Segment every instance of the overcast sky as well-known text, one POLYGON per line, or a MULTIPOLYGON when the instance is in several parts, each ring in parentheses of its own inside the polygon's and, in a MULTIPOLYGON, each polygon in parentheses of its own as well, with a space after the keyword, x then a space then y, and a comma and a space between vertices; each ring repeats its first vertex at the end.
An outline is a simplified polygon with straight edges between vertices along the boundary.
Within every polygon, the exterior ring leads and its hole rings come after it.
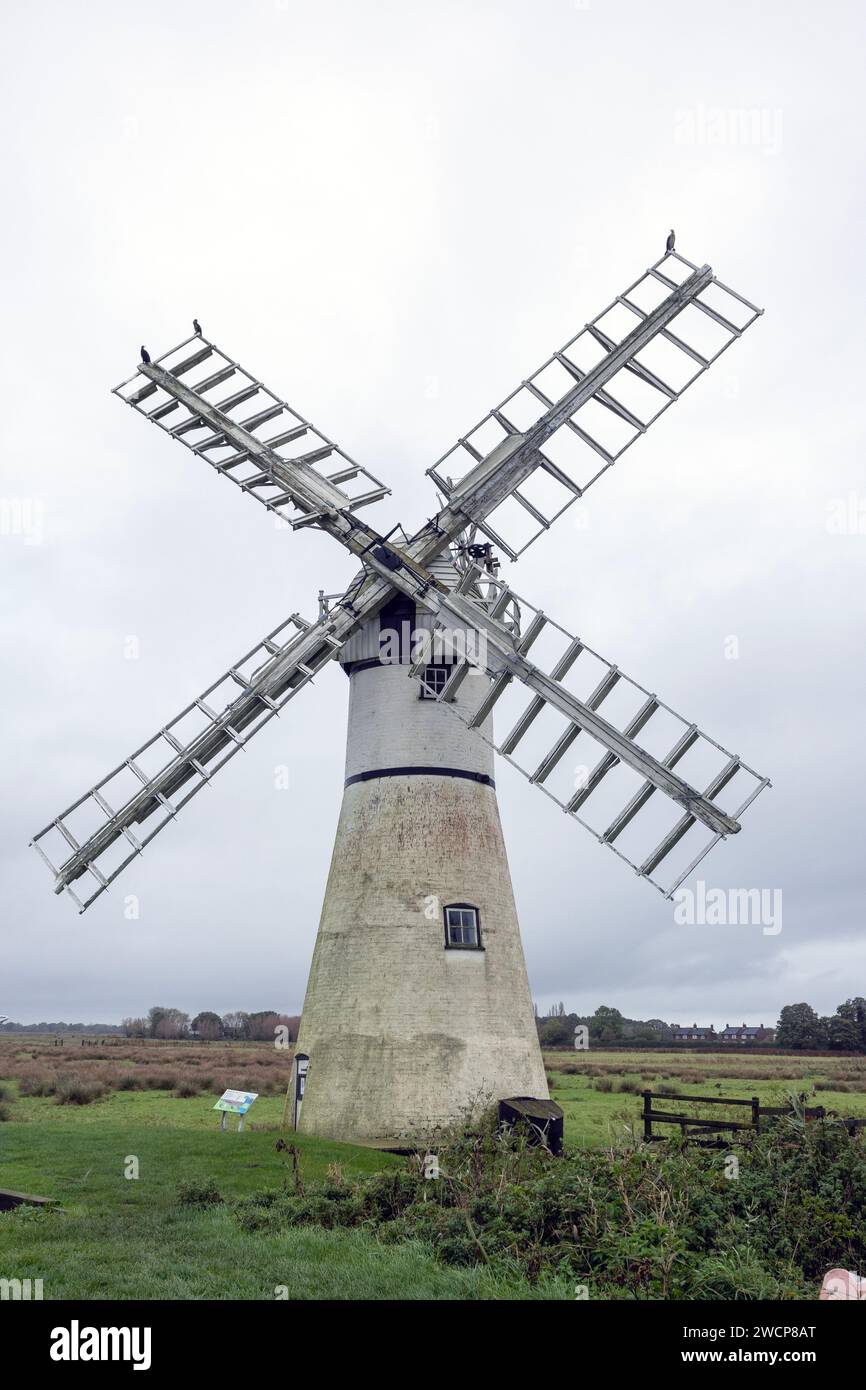
POLYGON ((17 1019, 116 1020, 152 1006, 300 1010, 342 790, 347 681, 336 665, 249 746, 83 917, 60 897, 27 840, 294 610, 315 617, 317 589, 338 590, 354 567, 324 535, 289 532, 108 394, 134 367, 142 340, 155 356, 184 337, 195 314, 205 331, 394 488, 369 519, 414 529, 436 504, 423 469, 660 255, 671 225, 683 254, 766 308, 766 314, 588 495, 583 530, 568 515, 508 573, 514 587, 773 780, 734 839, 718 847, 699 871, 709 887, 782 889, 783 929, 677 925, 672 906, 504 764, 498 789, 533 993, 539 1004, 704 1022, 774 1022, 783 1003, 807 998, 823 1013, 865 989, 863 755, 866 505, 863 453, 863 13, 857 3, 644 3, 640 0, 302 4, 295 0, 152 0, 145 6, 14 2, 5 7, 2 65, 3 479, 3 928, 0 1010, 17 1019), (139 896, 140 920, 124 918, 126 894, 139 896), (274 767, 289 766, 289 790, 275 789, 274 767))

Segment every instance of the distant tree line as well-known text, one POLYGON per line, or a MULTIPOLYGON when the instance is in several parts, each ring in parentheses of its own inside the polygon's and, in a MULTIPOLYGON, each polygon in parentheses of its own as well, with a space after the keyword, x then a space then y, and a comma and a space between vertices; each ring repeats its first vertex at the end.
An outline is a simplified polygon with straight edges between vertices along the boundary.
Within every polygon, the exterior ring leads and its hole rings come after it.
POLYGON ((836 1050, 850 1052, 866 1052, 866 998, 854 997, 839 1005, 833 1015, 820 1017, 812 1006, 804 1002, 786 1005, 782 1008, 776 1031, 776 1046, 787 1049, 836 1050))
POLYGON ((594 1014, 585 1016, 566 1012, 564 1003, 551 1006, 545 1018, 535 1017, 541 1046, 552 1047, 574 1044, 575 1028, 581 1025, 588 1027, 589 1043, 658 1043, 672 1040, 671 1026, 661 1019, 637 1020, 625 1018, 619 1010, 605 1005, 598 1006, 594 1014))
MULTIPOLYGON (((866 999, 860 996, 847 999, 831 1016, 819 1016, 812 1006, 804 1002, 783 1006, 776 1027, 774 1045, 777 1049, 856 1052, 866 1053, 866 999)), ((543 1047, 573 1046, 576 1026, 583 1025, 589 1029, 589 1043, 630 1044, 671 1042, 673 1035, 672 1026, 661 1019, 639 1020, 626 1019, 618 1009, 602 1005, 592 1015, 584 1016, 566 1012, 564 1003, 552 1005, 545 1017, 536 1016, 539 1039, 543 1047)))
POLYGON ((202 1011, 191 1019, 188 1013, 174 1007, 154 1006, 149 1009, 147 1016, 123 1019, 121 1030, 129 1038, 153 1038, 165 1040, 199 1039, 205 1041, 230 1040, 273 1041, 277 1027, 284 1027, 287 1031, 287 1041, 294 1042, 297 1036, 299 1017, 286 1015, 274 1010, 252 1012, 234 1011, 221 1016, 213 1011, 202 1011))

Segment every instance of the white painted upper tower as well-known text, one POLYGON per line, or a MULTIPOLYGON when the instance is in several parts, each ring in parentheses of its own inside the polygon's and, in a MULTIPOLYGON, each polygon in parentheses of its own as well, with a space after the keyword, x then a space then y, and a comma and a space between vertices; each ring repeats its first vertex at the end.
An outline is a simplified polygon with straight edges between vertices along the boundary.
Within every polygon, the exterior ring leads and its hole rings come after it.
MULTIPOLYGON (((299 1033, 298 1052, 310 1057, 299 1127, 300 1131, 383 1146, 405 1147, 494 1100, 513 1095, 548 1096, 495 791, 492 748, 448 709, 423 695, 420 683, 408 675, 412 631, 430 624, 410 600, 397 596, 350 640, 339 658, 351 680, 344 796, 299 1033)), ((488 690, 488 679, 473 672, 460 685, 455 700, 474 710, 488 690)), ((459 577, 447 554, 430 568, 451 587, 459 577)))

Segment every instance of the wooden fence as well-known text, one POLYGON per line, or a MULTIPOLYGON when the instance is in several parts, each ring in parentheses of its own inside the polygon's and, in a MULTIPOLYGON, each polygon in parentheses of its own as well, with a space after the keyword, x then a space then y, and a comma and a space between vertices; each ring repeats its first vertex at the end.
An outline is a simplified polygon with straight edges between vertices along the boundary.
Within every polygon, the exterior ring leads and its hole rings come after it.
MULTIPOLYGON (((644 1141, 649 1142, 661 1140, 666 1135, 653 1133, 653 1124, 678 1126, 683 1137, 697 1144, 716 1147, 726 1145, 726 1140, 718 1136, 720 1131, 761 1133, 762 1121, 796 1113, 791 1105, 779 1107, 762 1106, 758 1097, 746 1099, 657 1093, 647 1090, 642 1092, 644 1141), (710 1105, 748 1108, 748 1117, 740 1120, 701 1118, 692 1115, 653 1108, 653 1100, 665 1102, 687 1102, 693 1105, 710 1105)), ((824 1106, 806 1107, 806 1095, 801 1093, 799 1114, 807 1120, 824 1120, 827 1116, 824 1106)), ((866 1124, 866 1118, 837 1118, 833 1116, 834 1121, 844 1125, 851 1137, 866 1124)))

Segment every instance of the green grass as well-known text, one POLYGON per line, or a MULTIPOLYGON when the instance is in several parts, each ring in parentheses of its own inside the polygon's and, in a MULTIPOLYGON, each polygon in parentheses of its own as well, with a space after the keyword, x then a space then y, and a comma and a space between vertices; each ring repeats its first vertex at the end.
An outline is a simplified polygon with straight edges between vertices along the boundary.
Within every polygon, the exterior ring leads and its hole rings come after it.
MULTIPOLYGON (((565 1285, 532 1290, 519 1278, 494 1278, 484 1270, 452 1270, 436 1262, 427 1247, 415 1243, 386 1248, 365 1232, 331 1232, 308 1228, 267 1235, 246 1235, 237 1228, 226 1205, 198 1209, 177 1204, 178 1183, 213 1177, 226 1199, 291 1181, 291 1164, 275 1148, 276 1132, 219 1132, 212 1096, 182 1101, 164 1093, 120 1093, 85 1107, 58 1106, 37 1097, 14 1102, 12 1121, 0 1124, 0 1182, 5 1187, 59 1199, 62 1210, 23 1209, 0 1215, 0 1278, 43 1279, 45 1299, 274 1299, 282 1287, 290 1299, 412 1300, 567 1297, 565 1285), (124 1178, 124 1167, 130 1154, 139 1159, 139 1179, 124 1178)), ((372 1150, 295 1135, 304 1182, 324 1178, 330 1164, 339 1163, 347 1178, 371 1173, 404 1160, 372 1150)), ((256 1102, 257 1123, 279 1121, 281 1097, 256 1102)))
MULTIPOLYGON (((756 1095, 764 1106, 781 1106, 805 1091, 808 1107, 823 1106, 844 1116, 866 1116, 866 1093, 859 1091, 812 1090, 814 1081, 824 1081, 837 1072, 851 1073, 851 1084, 862 1084, 864 1059, 830 1058, 797 1059, 785 1056, 748 1057, 692 1053, 657 1053, 611 1052, 584 1054, 547 1052, 544 1059, 551 1075, 551 1096, 563 1107, 565 1142, 575 1146, 619 1145, 633 1132, 640 1134, 639 1115, 642 1105, 641 1090, 667 1086, 678 1094, 749 1099, 756 1095), (595 1089, 595 1076, 559 1071, 560 1066, 587 1067, 609 1077, 615 1089, 609 1093, 595 1089), (638 1094, 616 1090, 625 1081, 634 1084, 638 1094), (682 1080, 683 1071, 703 1075, 703 1081, 682 1080), (761 1079, 737 1074, 752 1070, 768 1073, 761 1079), (655 1070, 653 1079, 641 1075, 655 1070)), ((733 1109, 729 1112, 713 1106, 713 1112, 731 1118, 749 1118, 733 1109)), ((679 1103, 668 1108, 681 1110, 679 1103)), ((665 1108, 662 1100, 655 1108, 665 1108)))
MULTIPOLYGON (((178 1184, 213 1179, 227 1200, 292 1181, 290 1161, 274 1147, 283 1106, 283 1095, 261 1095, 240 1136, 232 1116, 228 1132, 220 1132, 212 1093, 183 1100, 161 1091, 116 1092, 85 1106, 57 1105, 52 1097, 17 1097, 15 1080, 4 1083, 10 1120, 0 1123, 0 1185, 60 1200, 61 1210, 20 1209, 0 1216, 0 1278, 42 1278, 46 1299, 273 1299, 282 1286, 290 1299, 512 1299, 574 1297, 566 1283, 552 1281, 532 1289, 520 1276, 441 1265, 424 1244, 380 1245, 372 1232, 304 1228, 252 1235, 239 1231, 228 1205, 194 1208, 177 1203, 178 1184), (123 1167, 131 1154, 139 1160, 139 1179, 125 1179, 123 1167)), ((554 1098, 564 1107, 566 1142, 576 1147, 620 1144, 639 1125, 640 1095, 596 1090, 593 1077, 559 1068, 590 1067, 617 1086, 631 1080, 639 1090, 664 1084, 688 1095, 759 1096, 764 1104, 783 1104, 788 1094, 807 1091, 808 1101, 849 1116, 866 1114, 866 1092, 811 1091, 813 1081, 841 1076, 853 1087, 864 1084, 866 1059, 621 1052, 547 1053, 554 1098), (682 1080, 689 1071, 704 1080, 682 1080)), ((304 1182, 325 1179, 330 1165, 338 1164, 346 1178, 362 1177, 404 1160, 368 1149, 295 1135, 304 1182)), ((86 1071, 77 1055, 69 1060, 80 1074, 86 1071)))

